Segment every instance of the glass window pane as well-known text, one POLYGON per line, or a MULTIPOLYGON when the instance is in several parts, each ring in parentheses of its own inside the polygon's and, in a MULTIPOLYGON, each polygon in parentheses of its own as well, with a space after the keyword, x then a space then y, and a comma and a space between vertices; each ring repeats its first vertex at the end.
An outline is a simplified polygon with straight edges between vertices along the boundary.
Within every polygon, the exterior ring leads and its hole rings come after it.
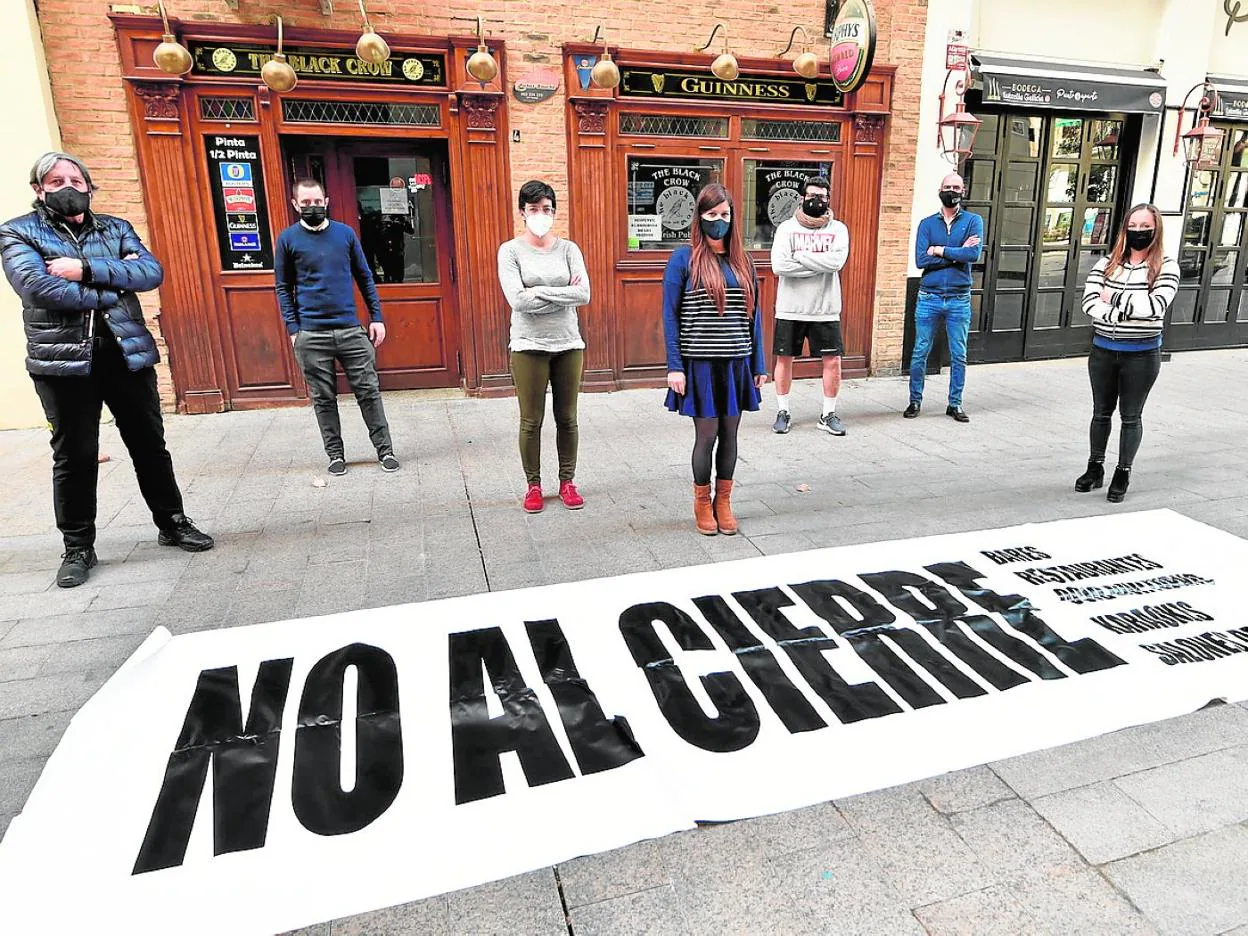
POLYGON ((1066 243, 1070 240, 1073 217, 1073 208, 1046 208, 1044 226, 1042 233, 1042 243, 1046 245, 1066 243))
POLYGON ((1058 291, 1040 292, 1036 298, 1034 317, 1034 327, 1038 329, 1052 328, 1060 326, 1064 292, 1058 291))
POLYGON ((1033 236, 1034 209, 1029 208, 1010 207, 1002 209, 1001 218, 1001 243, 1011 245, 1031 245, 1033 236))
POLYGON ((1078 264, 1076 273, 1078 282, 1082 285, 1090 274, 1097 263, 1107 252, 1103 250, 1093 250, 1081 249, 1078 253, 1078 264))
MULTIPOLYGON (((808 119, 790 120, 772 120, 752 118, 742 118, 741 139, 796 142, 823 142, 840 143, 843 125, 838 121, 825 121, 808 119)), ((714 120, 723 122, 716 125, 718 137, 728 138, 728 118, 696 118, 702 121, 714 120)), ((693 118, 670 118, 668 119, 689 120, 693 118)))
POLYGON ((406 157, 362 156, 353 158, 353 179, 359 217, 361 247, 378 283, 433 283, 438 281, 438 253, 433 196, 433 168, 430 160, 422 156, 406 157))
POLYGON ((982 293, 974 293, 971 298, 972 314, 971 324, 969 329, 972 333, 981 331, 983 327, 983 304, 984 298, 982 293))
POLYGON ((1193 207, 1211 207, 1214 203, 1213 199, 1219 174, 1217 171, 1204 170, 1193 173, 1188 198, 1189 205, 1193 207))
POLYGON ((1078 164, 1055 164, 1050 167, 1047 192, 1047 202, 1052 203, 1069 203, 1074 201, 1077 192, 1078 164))
POLYGON ((1238 246, 1242 233, 1244 217, 1243 213, 1229 213, 1224 216, 1224 221, 1219 246, 1238 246))
POLYGON ((1092 120, 1091 128, 1092 155, 1094 159, 1118 160, 1119 146, 1123 123, 1117 120, 1092 120))
POLYGON ((993 305, 992 326, 991 330, 995 333, 1021 330, 1021 325, 1025 293, 1002 293, 998 292, 993 305))
POLYGON ((1104 246, 1108 245, 1111 229, 1111 208, 1087 208, 1085 210, 1081 241, 1083 245, 1098 246, 1104 246))
POLYGON ((1237 262, 1238 251, 1219 251, 1213 253, 1213 269, 1211 281, 1212 285, 1234 285, 1237 262))
MULTIPOLYGON (((828 162, 816 162, 761 160, 745 160, 745 194, 742 207, 745 215, 743 231, 747 249, 770 249, 776 228, 794 215, 801 202, 801 187, 807 178, 832 177, 832 164, 828 162)), ((835 193, 831 193, 834 213, 837 202, 835 193)))
POLYGON ((1236 318, 1237 323, 1248 322, 1248 289, 1241 290, 1238 308, 1236 318))
POLYGON ((1001 250, 999 257, 996 281, 997 289, 1025 289, 1029 262, 1029 250, 1001 250))
POLYGON ((1030 157, 1034 158, 1040 156, 1040 139, 1043 127, 1043 118, 1035 117, 1021 117, 1009 116, 1006 145, 1006 155, 1016 157, 1030 157))
POLYGON ((1041 257, 1038 284, 1040 288, 1051 287, 1061 288, 1065 286, 1068 260, 1068 253, 1065 249, 1060 251, 1043 251, 1041 257))
POLYGON ((1225 323, 1228 318, 1231 289, 1211 289, 1208 293, 1203 318, 1203 322, 1218 323, 1225 323))
POLYGON ((1209 241, 1209 229, 1212 217, 1211 213, 1206 211, 1190 212, 1184 221, 1183 243, 1189 245, 1207 245, 1209 241))
POLYGON ((1170 323, 1175 324, 1191 324, 1195 319, 1196 302, 1200 292, 1196 289, 1181 289, 1178 293, 1170 311, 1170 323))
POLYGON ((1031 163, 1009 162, 1006 167, 1004 191, 1004 195, 1006 203, 1032 202, 1036 201, 1036 186, 1038 163, 1031 163))
POLYGON ((1230 146, 1231 158, 1231 165, 1238 167, 1248 167, 1248 130, 1236 129, 1231 132, 1230 146))
POLYGON ((1053 124, 1051 156, 1055 158, 1079 158, 1082 149, 1083 119, 1079 118, 1054 118, 1053 124))
POLYGON ((1112 165, 1093 165, 1090 170, 1087 191, 1087 201, 1095 203, 1106 203, 1114 200, 1117 176, 1117 167, 1112 165))
POLYGON ((1205 260, 1205 252, 1198 250, 1182 250, 1179 257, 1180 277, 1181 285, 1199 286, 1202 278, 1205 260))
POLYGON ((1243 208, 1248 207, 1248 172, 1236 171, 1228 174, 1224 203, 1227 208, 1243 208))
POLYGON ((723 160, 714 159, 650 156, 629 156, 627 166, 628 186, 627 193, 629 250, 650 249, 673 249, 689 241, 698 191, 707 184, 721 181, 723 173, 723 160))
POLYGON ((970 202, 987 202, 992 200, 992 193, 994 181, 995 161, 988 159, 971 159, 966 162, 963 174, 967 193, 966 200, 970 202))
POLYGON ((973 145, 973 154, 980 156, 991 156, 995 154, 999 132, 999 114, 982 114, 977 116, 982 121, 973 145))

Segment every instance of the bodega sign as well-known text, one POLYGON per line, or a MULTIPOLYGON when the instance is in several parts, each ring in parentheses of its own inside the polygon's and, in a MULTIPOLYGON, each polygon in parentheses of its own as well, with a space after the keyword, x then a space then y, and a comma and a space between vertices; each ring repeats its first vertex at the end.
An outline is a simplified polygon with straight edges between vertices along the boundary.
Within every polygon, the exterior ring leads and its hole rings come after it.
POLYGON ((831 71, 833 82, 838 90, 846 94, 856 91, 865 81, 874 57, 877 39, 875 16, 871 0, 844 0, 837 11, 828 35, 831 43, 831 71))
POLYGON ((10 932, 272 933, 423 898, 715 821, 771 813, 905 782, 1198 709, 1211 700, 1248 697, 1248 543, 1167 510, 802 553, 170 637, 159 628, 77 715, 0 847, 6 925, 10 932))

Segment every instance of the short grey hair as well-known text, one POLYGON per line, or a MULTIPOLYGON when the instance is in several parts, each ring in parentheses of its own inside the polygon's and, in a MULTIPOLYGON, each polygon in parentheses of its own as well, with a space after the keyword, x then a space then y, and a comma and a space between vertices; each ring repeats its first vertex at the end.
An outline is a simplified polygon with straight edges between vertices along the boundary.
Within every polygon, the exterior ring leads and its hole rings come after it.
POLYGON ((82 174, 90 191, 94 191, 98 188, 93 182, 89 171, 85 165, 79 158, 64 152, 48 152, 39 157, 31 169, 30 182, 32 186, 41 185, 42 181, 53 169, 58 162, 66 161, 76 166, 82 174))

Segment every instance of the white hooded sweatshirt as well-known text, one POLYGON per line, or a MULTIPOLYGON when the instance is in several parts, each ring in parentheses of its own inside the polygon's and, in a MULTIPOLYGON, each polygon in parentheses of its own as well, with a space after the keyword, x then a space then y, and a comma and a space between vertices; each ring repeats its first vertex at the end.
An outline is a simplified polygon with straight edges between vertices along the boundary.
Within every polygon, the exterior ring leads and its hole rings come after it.
POLYGON ((809 321, 839 321, 842 307, 839 272, 849 257, 849 234, 846 225, 835 219, 829 210, 826 225, 820 229, 806 228, 794 217, 782 222, 776 232, 771 251, 771 267, 778 277, 775 317, 779 319, 795 319, 809 321))

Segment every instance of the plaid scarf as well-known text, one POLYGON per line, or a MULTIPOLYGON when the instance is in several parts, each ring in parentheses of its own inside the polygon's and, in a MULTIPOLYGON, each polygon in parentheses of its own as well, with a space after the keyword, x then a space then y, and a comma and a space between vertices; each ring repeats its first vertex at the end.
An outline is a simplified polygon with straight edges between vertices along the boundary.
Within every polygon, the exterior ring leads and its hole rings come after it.
POLYGON ((829 223, 829 214, 827 213, 820 217, 812 217, 806 214, 803 209, 799 206, 795 214, 797 220, 804 228, 815 230, 824 228, 829 223))

